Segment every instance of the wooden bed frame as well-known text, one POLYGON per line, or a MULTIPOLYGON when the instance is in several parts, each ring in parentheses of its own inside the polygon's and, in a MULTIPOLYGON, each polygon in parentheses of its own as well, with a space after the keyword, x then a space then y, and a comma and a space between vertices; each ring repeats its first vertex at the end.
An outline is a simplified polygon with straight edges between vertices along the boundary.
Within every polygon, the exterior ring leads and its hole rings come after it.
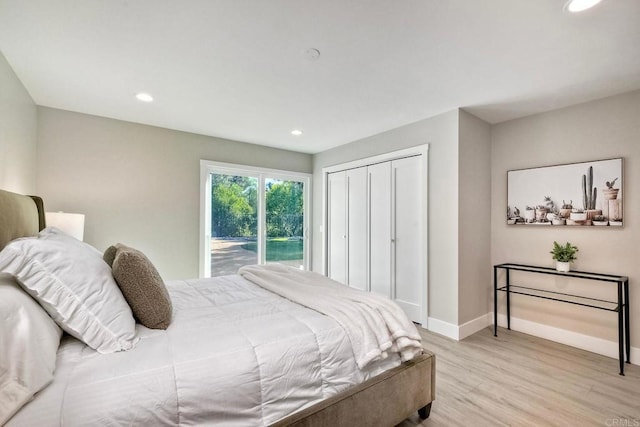
MULTIPOLYGON (((292 426, 324 427, 347 426, 395 426, 417 411, 421 419, 426 419, 430 413, 432 402, 435 398, 435 354, 426 351, 421 355, 415 358, 347 390, 300 411, 293 413, 272 425, 277 427, 292 426)), ((21 237, 34 236, 46 226, 42 199, 36 196, 25 196, 0 190, 0 251, 9 241, 21 237)))

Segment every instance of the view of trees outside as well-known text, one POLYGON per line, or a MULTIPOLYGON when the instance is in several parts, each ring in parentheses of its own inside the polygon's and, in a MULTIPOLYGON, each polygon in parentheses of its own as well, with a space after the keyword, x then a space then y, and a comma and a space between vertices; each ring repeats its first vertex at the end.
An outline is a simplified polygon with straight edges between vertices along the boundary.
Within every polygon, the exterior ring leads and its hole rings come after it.
POLYGON ((266 219, 267 237, 303 237, 303 214, 304 210, 303 201, 303 183, 290 181, 268 181, 266 184, 266 219))
POLYGON ((257 237, 257 190, 258 180, 254 178, 219 174, 211 174, 212 190, 211 228, 213 237, 257 237))
MULTIPOLYGON (((211 276, 217 276, 236 273, 241 266, 252 264, 260 261, 257 256, 259 240, 258 231, 258 178, 211 173, 211 276)), ((304 268, 304 183, 295 181, 283 181, 272 179, 265 179, 263 196, 265 207, 266 237, 263 247, 265 251, 263 255, 266 262, 279 262, 298 268, 304 268)))
MULTIPOLYGON (((257 186, 259 181, 255 178, 217 174, 212 174, 212 237, 257 237, 257 186)), ((303 236, 303 182, 267 180, 266 185, 266 229, 268 238, 286 238, 303 236)))

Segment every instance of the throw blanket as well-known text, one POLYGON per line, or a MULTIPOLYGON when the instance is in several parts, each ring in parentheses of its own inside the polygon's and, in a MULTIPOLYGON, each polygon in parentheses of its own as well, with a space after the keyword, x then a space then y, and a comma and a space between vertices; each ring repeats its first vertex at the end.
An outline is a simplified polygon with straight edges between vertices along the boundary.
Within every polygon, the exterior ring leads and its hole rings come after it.
POLYGON ((389 352, 399 353, 403 361, 411 359, 422 351, 421 338, 415 326, 397 304, 385 297, 351 288, 317 273, 297 269, 278 264, 244 266, 237 273, 257 285, 292 301, 327 315, 339 323, 351 341, 356 362, 361 369, 372 361, 386 358, 389 352))

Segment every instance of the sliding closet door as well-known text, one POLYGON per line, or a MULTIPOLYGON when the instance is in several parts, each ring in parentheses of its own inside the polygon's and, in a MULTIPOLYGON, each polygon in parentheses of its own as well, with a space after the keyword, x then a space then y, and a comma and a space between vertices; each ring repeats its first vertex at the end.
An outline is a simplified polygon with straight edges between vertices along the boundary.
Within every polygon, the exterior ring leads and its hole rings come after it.
POLYGON ((391 291, 391 233, 392 229, 391 222, 391 161, 368 166, 369 184, 369 196, 370 262, 370 291, 392 298, 391 291))
POLYGON ((368 245, 367 198, 367 167, 359 167, 361 168, 351 169, 346 171, 347 186, 347 201, 348 199, 347 212, 348 219, 347 232, 348 261, 347 268, 347 284, 351 287, 363 290, 367 290, 368 245))
POLYGON ((392 287, 395 301, 402 307, 412 321, 421 322, 421 294, 423 285, 422 266, 427 260, 423 255, 423 246, 421 241, 422 231, 421 221, 422 215, 421 195, 423 195, 421 165, 421 158, 418 156, 392 161, 392 196, 394 205, 393 210, 393 233, 392 237, 393 249, 394 276, 392 287))
POLYGON ((427 276, 427 223, 426 214, 427 144, 323 169, 323 173, 327 180, 325 199, 327 208, 324 219, 326 228, 325 267, 328 276, 350 286, 389 297, 401 307, 412 321, 426 325, 428 301, 427 276))
POLYGON ((328 174, 327 193, 327 225, 328 233, 327 237, 328 259, 328 275, 329 277, 342 283, 347 283, 347 230, 346 211, 347 207, 346 192, 346 173, 344 171, 328 174))

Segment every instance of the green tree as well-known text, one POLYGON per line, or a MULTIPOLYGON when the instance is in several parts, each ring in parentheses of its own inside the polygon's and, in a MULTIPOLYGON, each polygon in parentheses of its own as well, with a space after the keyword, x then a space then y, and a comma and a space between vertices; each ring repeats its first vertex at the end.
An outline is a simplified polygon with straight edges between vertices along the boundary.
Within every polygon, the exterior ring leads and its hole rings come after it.
POLYGON ((276 181, 267 183, 266 202, 266 211, 267 237, 290 237, 303 235, 303 184, 299 182, 287 181, 282 182, 276 181))
POLYGON ((256 179, 247 177, 212 174, 212 236, 217 237, 251 237, 257 235, 256 213, 257 209, 257 187, 256 179))
MULTIPOLYGON (((245 177, 220 174, 212 174, 212 215, 211 220, 213 237, 255 237, 257 233, 257 179, 245 177)), ((303 235, 303 183, 290 181, 268 181, 266 185, 266 215, 267 237, 291 237, 303 235)))

